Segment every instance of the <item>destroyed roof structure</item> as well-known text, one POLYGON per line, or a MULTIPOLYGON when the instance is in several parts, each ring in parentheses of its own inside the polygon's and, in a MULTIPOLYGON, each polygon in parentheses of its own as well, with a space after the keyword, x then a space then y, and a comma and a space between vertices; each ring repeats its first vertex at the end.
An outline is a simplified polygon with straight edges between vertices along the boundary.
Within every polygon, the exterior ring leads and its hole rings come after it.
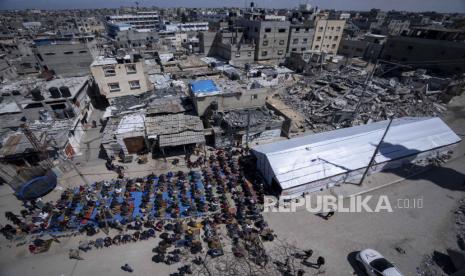
POLYGON ((279 93, 281 100, 291 108, 300 112, 306 118, 307 128, 315 132, 325 131, 375 121, 385 120, 391 116, 397 117, 410 116, 438 116, 444 109, 438 100, 439 94, 425 93, 427 82, 420 77, 402 79, 373 77, 371 81, 366 81, 369 73, 361 69, 349 66, 335 72, 324 71, 318 75, 301 80, 287 90, 279 93))
MULTIPOLYGON (((305 136, 269 144, 254 147, 253 152, 257 159, 257 168, 269 186, 274 182, 282 189, 282 195, 289 195, 298 196, 305 192, 312 192, 350 180, 359 179, 367 166, 388 125, 389 121, 383 121, 374 123, 305 136)), ((406 163, 437 157, 453 148, 461 140, 440 118, 420 117, 422 118, 406 117, 394 120, 375 158, 372 169, 377 172, 383 168, 394 168, 406 163)))

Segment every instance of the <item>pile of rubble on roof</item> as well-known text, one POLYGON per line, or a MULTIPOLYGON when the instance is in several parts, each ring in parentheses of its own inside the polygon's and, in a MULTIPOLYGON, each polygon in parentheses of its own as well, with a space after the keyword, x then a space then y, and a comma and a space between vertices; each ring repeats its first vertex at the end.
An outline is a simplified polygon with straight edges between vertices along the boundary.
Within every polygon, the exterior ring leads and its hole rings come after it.
POLYGON ((317 76, 302 79, 292 86, 279 94, 281 100, 291 108, 298 111, 304 115, 309 128, 316 132, 326 131, 338 128, 367 123, 373 121, 384 120, 392 116, 396 117, 409 116, 436 116, 445 110, 445 106, 439 103, 440 94, 447 86, 449 80, 430 77, 421 72, 412 72, 401 77, 388 79, 379 77, 370 77, 366 71, 352 67, 346 67, 336 73, 324 71, 317 76))

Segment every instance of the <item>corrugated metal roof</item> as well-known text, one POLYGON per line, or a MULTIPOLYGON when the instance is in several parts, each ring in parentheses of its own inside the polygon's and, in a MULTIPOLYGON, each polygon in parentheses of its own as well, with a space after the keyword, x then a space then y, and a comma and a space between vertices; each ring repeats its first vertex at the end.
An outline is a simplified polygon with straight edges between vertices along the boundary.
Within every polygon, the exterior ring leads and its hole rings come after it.
MULTIPOLYGON (((389 122, 383 121, 375 123, 306 136, 259 146, 253 148, 259 158, 263 155, 267 160, 272 170, 271 175, 266 175, 268 182, 274 175, 283 189, 287 189, 361 168, 366 167, 389 122)), ((394 120, 375 159, 376 164, 406 156, 459 142, 461 140, 440 118, 418 118, 407 117, 394 120)))

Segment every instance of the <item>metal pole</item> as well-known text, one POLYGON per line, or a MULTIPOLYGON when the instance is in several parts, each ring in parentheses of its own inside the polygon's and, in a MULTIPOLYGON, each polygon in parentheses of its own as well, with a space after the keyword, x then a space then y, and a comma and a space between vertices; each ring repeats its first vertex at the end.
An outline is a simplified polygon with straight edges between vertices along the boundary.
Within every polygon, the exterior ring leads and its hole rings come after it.
POLYGON ((83 181, 86 185, 89 185, 89 183, 85 177, 75 164, 73 162, 67 158, 64 160, 67 160, 78 174, 83 181))
POLYGON ((359 183, 360 187, 362 185, 365 178, 376 156, 382 143, 383 143, 384 139, 387 134, 393 120, 393 118, 391 117, 387 127, 386 128, 380 141, 377 145, 373 154, 365 170, 359 183))
POLYGON ((246 146, 248 149, 249 145, 249 138, 250 122, 250 109, 248 109, 247 112, 247 122, 246 137, 246 146))

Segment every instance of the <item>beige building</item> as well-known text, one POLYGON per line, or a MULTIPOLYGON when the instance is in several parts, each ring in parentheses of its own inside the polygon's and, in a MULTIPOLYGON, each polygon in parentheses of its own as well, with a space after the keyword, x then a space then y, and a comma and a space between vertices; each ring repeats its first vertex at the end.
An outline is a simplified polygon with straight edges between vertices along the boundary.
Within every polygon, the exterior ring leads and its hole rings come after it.
POLYGON ((130 95, 137 95, 152 90, 153 86, 148 80, 148 78, 144 71, 143 61, 139 60, 137 61, 126 56, 125 58, 120 59, 99 57, 92 63, 90 67, 92 75, 99 88, 101 94, 107 98, 111 103, 111 99, 118 97, 130 95))
POLYGON ((315 23, 315 31, 312 46, 312 50, 326 52, 324 53, 335 54, 337 53, 342 36, 345 24, 345 20, 337 20, 321 19, 317 19, 315 23))

